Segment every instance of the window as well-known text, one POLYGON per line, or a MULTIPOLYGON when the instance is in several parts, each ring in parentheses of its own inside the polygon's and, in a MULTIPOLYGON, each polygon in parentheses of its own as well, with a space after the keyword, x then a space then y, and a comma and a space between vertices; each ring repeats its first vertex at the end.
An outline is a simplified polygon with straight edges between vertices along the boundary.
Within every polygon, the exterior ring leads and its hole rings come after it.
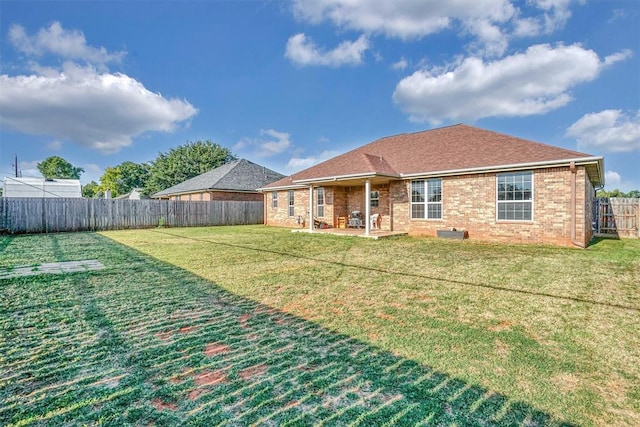
POLYGON ((429 180, 417 180, 411 182, 411 219, 442 219, 442 179, 431 179, 429 180))
POLYGON ((519 172, 500 174, 497 175, 497 220, 532 221, 533 205, 533 175, 531 171, 526 172, 519 172))
POLYGON ((317 216, 320 217, 324 217, 324 190, 322 187, 318 187, 316 191, 317 199, 317 216))
POLYGON ((278 192, 276 191, 272 191, 272 208, 277 208, 278 204, 278 192))
POLYGON ((379 191, 371 191, 370 194, 370 207, 379 207, 379 200, 380 196, 379 195, 379 191))
POLYGON ((294 190, 289 190, 288 193, 288 216, 294 216, 294 190))

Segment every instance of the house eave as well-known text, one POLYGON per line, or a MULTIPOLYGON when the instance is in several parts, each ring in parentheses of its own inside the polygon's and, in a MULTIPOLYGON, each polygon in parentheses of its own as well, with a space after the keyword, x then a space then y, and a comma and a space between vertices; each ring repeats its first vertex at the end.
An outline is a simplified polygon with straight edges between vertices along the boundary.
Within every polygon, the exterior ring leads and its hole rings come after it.
POLYGON ((393 178, 397 179, 401 176, 390 174, 384 174, 372 172, 367 172, 365 173, 342 175, 330 176, 300 180, 294 180, 293 182, 303 185, 318 184, 324 184, 333 182, 353 180, 354 179, 381 178, 393 178))
POLYGON ((565 159, 550 161, 532 162, 481 167, 424 172, 405 174, 400 174, 401 179, 409 179, 461 175, 465 175, 481 173, 487 173, 511 171, 530 169, 536 169, 548 167, 553 167, 568 166, 573 162, 577 165, 587 166, 588 165, 595 165, 597 169, 598 183, 604 183, 603 164, 603 157, 597 157, 588 157, 565 159))

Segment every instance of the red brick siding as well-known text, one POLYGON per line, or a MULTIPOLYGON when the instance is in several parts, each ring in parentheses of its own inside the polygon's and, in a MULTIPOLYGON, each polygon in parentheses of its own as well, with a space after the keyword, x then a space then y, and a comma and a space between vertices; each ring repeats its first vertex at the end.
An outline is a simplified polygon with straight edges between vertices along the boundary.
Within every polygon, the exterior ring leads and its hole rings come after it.
MULTIPOLYGON (((382 229, 408 232, 412 234, 436 235, 437 230, 455 228, 467 230, 469 238, 487 241, 519 243, 540 243, 571 246, 571 183, 572 175, 568 167, 533 170, 534 194, 533 221, 498 221, 496 217, 496 173, 442 177, 443 218, 439 220, 411 220, 410 215, 410 181, 393 181, 386 185, 371 187, 380 192, 380 207, 371 209, 372 214, 379 213, 383 216, 382 229)), ((325 187, 325 221, 336 226, 336 217, 346 215, 355 209, 365 213, 364 182, 362 187, 325 187)), ((578 167, 576 174, 576 241, 585 244, 591 239, 591 212, 593 188, 583 167, 578 167)), ((307 218, 309 188, 295 190, 295 217, 288 217, 287 191, 278 191, 278 209, 271 208, 271 192, 266 193, 265 201, 267 224, 280 226, 297 227, 296 216, 307 218)))

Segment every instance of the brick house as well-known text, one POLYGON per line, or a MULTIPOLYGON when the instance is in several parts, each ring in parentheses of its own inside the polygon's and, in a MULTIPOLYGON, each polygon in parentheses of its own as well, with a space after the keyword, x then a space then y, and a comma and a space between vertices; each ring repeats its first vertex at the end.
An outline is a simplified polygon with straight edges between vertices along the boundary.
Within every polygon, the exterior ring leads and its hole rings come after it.
POLYGON ((244 159, 240 159, 228 163, 154 194, 150 197, 160 199, 206 201, 216 200, 235 201, 263 201, 263 194, 257 189, 285 177, 278 173, 265 167, 244 159))
MULTIPOLYGON (((313 232, 311 216, 334 227, 349 226, 348 218, 353 211, 360 211, 364 219, 378 213, 382 218, 381 230, 400 231, 412 234, 436 235, 438 230, 464 229, 469 239, 504 242, 586 246, 592 237, 592 207, 596 188, 604 185, 603 158, 527 140, 466 125, 460 124, 431 130, 382 138, 260 188, 265 196, 265 225, 299 227, 303 223, 313 232)), ((363 234, 370 234, 373 226, 370 221, 363 221, 363 234)))

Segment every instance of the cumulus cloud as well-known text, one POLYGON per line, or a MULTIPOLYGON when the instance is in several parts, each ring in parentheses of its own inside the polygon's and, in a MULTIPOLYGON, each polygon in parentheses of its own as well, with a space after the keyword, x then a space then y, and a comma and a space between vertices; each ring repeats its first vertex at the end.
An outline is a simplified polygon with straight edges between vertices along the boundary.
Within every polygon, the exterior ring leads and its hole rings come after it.
POLYGON ((130 144, 133 137, 148 131, 173 131, 179 123, 195 115, 197 111, 190 103, 177 99, 167 99, 146 89, 143 84, 124 74, 99 73, 93 66, 82 67, 67 61, 60 72, 49 68, 46 73, 14 76, 0 75, 0 124, 15 131, 33 135, 47 135, 61 141, 69 141, 107 153, 113 153, 130 144))
POLYGON ((291 148, 292 144, 289 133, 277 131, 273 129, 260 129, 260 138, 243 138, 234 145, 233 150, 253 150, 253 154, 259 157, 268 157, 280 154, 291 148))
POLYGON ((16 50, 31 56, 41 56, 48 53, 67 59, 76 60, 83 60, 95 64, 105 64, 111 62, 120 62, 127 53, 122 51, 110 53, 103 47, 97 48, 88 45, 82 32, 75 30, 65 30, 59 22, 53 22, 49 27, 40 29, 36 35, 28 35, 24 27, 16 24, 12 25, 9 30, 9 40, 16 50))
POLYGON ((620 174, 614 171, 606 171, 605 176, 605 180, 609 186, 610 185, 615 186, 621 182, 621 178, 620 174))
POLYGON ((597 113, 586 114, 570 126, 566 133, 567 136, 576 138, 578 145, 581 149, 594 149, 599 151, 618 152, 623 152, 640 151, 640 110, 633 115, 629 116, 621 110, 605 110, 597 113))
POLYGON ((403 56, 400 60, 392 64, 391 67, 393 69, 402 71, 408 67, 408 62, 403 56))
POLYGON ((294 13, 299 19, 315 23, 329 21, 338 27, 373 33, 382 33, 388 36, 403 39, 418 38, 441 31, 451 26, 453 20, 486 19, 496 22, 503 22, 514 16, 515 10, 508 0, 488 0, 480 2, 473 0, 462 0, 454 2, 428 2, 411 0, 381 1, 353 0, 296 0, 293 5, 294 13))
POLYGON ((468 57, 446 70, 439 68, 418 71, 398 82, 392 98, 415 121, 427 121, 437 125, 444 120, 475 120, 486 117, 509 116, 523 116, 546 113, 565 105, 572 100, 569 90, 580 83, 594 80, 610 62, 602 61, 594 51, 586 49, 577 44, 552 46, 544 44, 532 46, 524 51, 489 63, 478 57, 468 57))
POLYGON ((54 149, 66 141, 107 153, 113 153, 132 143, 132 138, 149 131, 170 132, 197 113, 197 109, 185 100, 166 98, 145 88, 142 83, 124 74, 109 72, 105 64, 121 61, 126 52, 109 52, 103 47, 98 48, 88 45, 83 32, 64 29, 60 23, 55 22, 48 27, 41 29, 34 35, 29 35, 21 25, 13 25, 9 31, 9 40, 13 47, 30 58, 40 59, 46 55, 51 55, 64 60, 62 66, 51 67, 32 61, 28 63, 31 74, 16 75, 0 74, 0 125, 9 129, 31 135, 42 135, 52 137, 50 148, 54 149))
POLYGON ((339 151, 325 150, 319 154, 306 157, 294 157, 290 159, 286 166, 287 170, 294 172, 305 169, 321 162, 329 159, 341 154, 339 151))
POLYGON ((544 34, 550 34, 564 27, 571 16, 570 6, 573 0, 531 0, 528 4, 540 10, 540 14, 530 17, 515 19, 514 26, 514 35, 521 37, 529 37, 544 34))
POLYGON ((299 33, 289 38, 286 46, 285 57, 297 64, 302 66, 317 65, 336 67, 344 65, 357 65, 362 63, 364 53, 370 46, 368 39, 364 35, 353 41, 343 41, 336 47, 330 51, 326 51, 316 46, 314 42, 303 33, 299 33))

